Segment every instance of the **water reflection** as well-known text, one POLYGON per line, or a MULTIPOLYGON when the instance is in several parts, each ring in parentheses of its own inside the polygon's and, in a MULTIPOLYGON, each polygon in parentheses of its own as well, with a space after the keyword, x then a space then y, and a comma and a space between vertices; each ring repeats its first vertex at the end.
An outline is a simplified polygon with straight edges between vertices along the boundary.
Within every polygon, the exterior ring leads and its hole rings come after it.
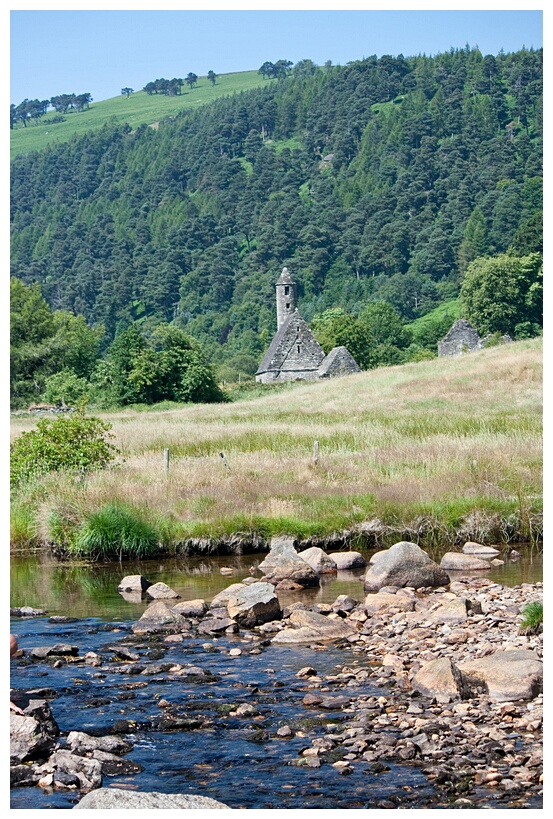
MULTIPOLYGON (((11 557, 11 596, 10 603, 12 607, 28 606, 44 609, 51 615, 93 616, 103 619, 139 619, 148 602, 142 597, 117 592, 117 587, 124 576, 137 574, 145 576, 152 583, 162 581, 175 590, 183 600, 202 598, 208 601, 229 585, 249 576, 263 559, 262 555, 192 557, 177 557, 125 563, 94 564, 78 563, 62 563, 46 552, 39 552, 29 555, 15 555, 11 557), (232 569, 232 574, 221 573, 222 568, 232 569)), ((320 587, 297 592, 284 592, 279 595, 281 605, 285 606, 300 599, 308 604, 333 602, 339 594, 346 594, 358 600, 364 596, 362 580, 366 570, 358 569, 320 577, 320 587)), ((516 547, 523 557, 515 561, 508 558, 508 549, 502 556, 505 565, 491 568, 483 574, 496 582, 510 586, 542 580, 542 551, 530 545, 516 547)), ((371 553, 367 552, 365 556, 368 562, 371 553)), ((432 557, 439 562, 440 554, 432 557)))

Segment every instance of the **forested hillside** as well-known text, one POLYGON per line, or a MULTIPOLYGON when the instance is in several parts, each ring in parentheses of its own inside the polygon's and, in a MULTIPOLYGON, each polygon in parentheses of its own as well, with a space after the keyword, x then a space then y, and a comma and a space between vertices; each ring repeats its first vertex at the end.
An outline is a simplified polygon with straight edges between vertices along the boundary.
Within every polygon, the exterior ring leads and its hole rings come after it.
POLYGON ((38 282, 50 309, 83 315, 89 325, 104 325, 103 349, 123 330, 138 321, 147 335, 160 323, 170 322, 200 341, 210 360, 238 371, 253 372, 276 327, 274 282, 285 265, 299 284, 299 307, 308 323, 332 307, 357 316, 372 302, 388 301, 405 324, 458 295, 464 274, 475 258, 509 253, 521 258, 542 250, 542 52, 530 50, 490 56, 468 47, 432 57, 372 57, 343 66, 318 68, 306 59, 286 78, 267 79, 261 87, 161 121, 158 128, 111 125, 69 142, 12 160, 12 275, 26 284, 38 282))

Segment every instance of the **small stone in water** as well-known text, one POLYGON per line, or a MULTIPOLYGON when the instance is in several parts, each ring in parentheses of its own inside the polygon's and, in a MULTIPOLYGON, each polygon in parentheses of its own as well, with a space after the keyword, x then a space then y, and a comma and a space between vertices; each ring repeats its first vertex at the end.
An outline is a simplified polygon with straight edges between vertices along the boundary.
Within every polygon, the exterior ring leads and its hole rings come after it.
POLYGON ((292 731, 290 727, 291 726, 286 725, 281 727, 277 730, 277 735, 281 737, 288 737, 292 736, 292 731))
POLYGON ((242 653, 241 649, 237 648, 234 648, 229 651, 229 656, 234 657, 240 656, 242 653))
POLYGON ((313 667, 307 666, 298 671, 296 675, 296 677, 308 677, 317 675, 317 672, 313 667))

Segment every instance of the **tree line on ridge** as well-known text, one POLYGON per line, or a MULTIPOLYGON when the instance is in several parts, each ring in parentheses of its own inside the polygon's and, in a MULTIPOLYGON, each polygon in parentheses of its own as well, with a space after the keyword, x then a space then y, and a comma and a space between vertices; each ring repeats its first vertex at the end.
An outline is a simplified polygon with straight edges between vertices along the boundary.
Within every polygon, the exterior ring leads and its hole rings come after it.
MULTIPOLYGON (((286 68, 286 75, 253 89, 161 121, 158 129, 113 125, 12 161, 11 275, 26 287, 37 285, 50 311, 82 318, 88 328, 103 328, 97 354, 104 357, 114 340, 134 326, 150 345, 159 327, 171 326, 197 341, 221 378, 254 371, 276 328, 274 284, 283 265, 289 267, 298 284, 300 312, 326 342, 349 335, 366 367, 435 355, 436 339, 443 336, 462 307, 467 317, 473 303, 477 329, 526 337, 541 331, 542 180, 542 51, 526 50, 493 56, 468 47, 429 57, 371 57, 343 66, 316 67, 309 59, 286 68), (494 290, 517 306, 515 310, 487 311, 486 288, 494 290), (379 351, 360 348, 370 326, 379 351), (417 330, 417 320, 432 316, 436 309, 441 317, 417 330), (392 338, 377 335, 386 324, 395 330, 392 338)), ((51 373, 35 380, 42 391, 51 373)), ((21 390, 21 404, 33 392, 21 390)))

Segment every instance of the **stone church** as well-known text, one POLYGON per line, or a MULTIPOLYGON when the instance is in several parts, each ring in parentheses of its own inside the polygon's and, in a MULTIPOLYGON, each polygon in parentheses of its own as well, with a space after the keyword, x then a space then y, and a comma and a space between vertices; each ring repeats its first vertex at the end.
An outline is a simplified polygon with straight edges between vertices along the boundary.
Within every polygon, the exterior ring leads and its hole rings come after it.
POLYGON ((341 376, 361 371, 359 366, 345 347, 336 347, 327 356, 296 308, 296 284, 292 279, 287 268, 284 268, 276 284, 277 331, 256 373, 256 381, 262 383, 296 380, 310 381, 325 378, 341 376))

